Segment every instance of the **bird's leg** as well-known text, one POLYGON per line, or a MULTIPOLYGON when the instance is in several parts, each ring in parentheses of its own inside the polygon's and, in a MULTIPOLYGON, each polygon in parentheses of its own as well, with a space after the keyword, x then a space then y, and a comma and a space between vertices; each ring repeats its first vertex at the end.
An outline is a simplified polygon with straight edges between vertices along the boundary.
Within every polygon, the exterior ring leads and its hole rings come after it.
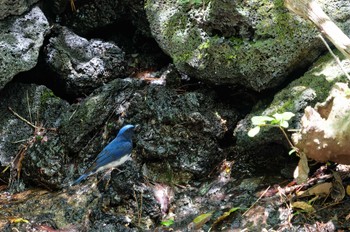
POLYGON ((107 170, 103 176, 102 179, 105 179, 107 176, 107 182, 105 186, 105 188, 106 190, 108 186, 111 179, 111 173, 114 169, 115 168, 111 168, 107 170))
POLYGON ((107 182, 105 186, 105 188, 106 190, 108 186, 111 179, 111 172, 116 169, 117 170, 119 171, 118 175, 123 172, 125 171, 119 169, 116 167, 111 167, 113 168, 109 168, 102 177, 101 180, 106 178, 107 176, 107 182))
POLYGON ((116 169, 120 172, 117 174, 119 174, 124 171, 122 171, 119 169, 115 167, 111 167, 113 168, 108 169, 105 173, 103 177, 102 177, 103 179, 107 177, 107 182, 105 186, 105 188, 106 190, 108 186, 111 179, 111 172, 115 169, 116 169))

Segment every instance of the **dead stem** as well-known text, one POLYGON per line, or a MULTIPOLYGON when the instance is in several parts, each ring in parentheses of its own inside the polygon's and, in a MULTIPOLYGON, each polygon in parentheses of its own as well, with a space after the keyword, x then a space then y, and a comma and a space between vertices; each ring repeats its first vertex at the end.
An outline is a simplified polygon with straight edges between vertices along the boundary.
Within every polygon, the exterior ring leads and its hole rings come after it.
POLYGON ((242 216, 246 215, 260 200, 267 192, 270 188, 270 185, 261 195, 247 210, 242 214, 242 216))
POLYGON ((21 120, 28 124, 30 126, 34 128, 34 129, 38 129, 40 127, 38 127, 27 120, 14 111, 11 107, 8 107, 9 110, 17 117, 21 120))

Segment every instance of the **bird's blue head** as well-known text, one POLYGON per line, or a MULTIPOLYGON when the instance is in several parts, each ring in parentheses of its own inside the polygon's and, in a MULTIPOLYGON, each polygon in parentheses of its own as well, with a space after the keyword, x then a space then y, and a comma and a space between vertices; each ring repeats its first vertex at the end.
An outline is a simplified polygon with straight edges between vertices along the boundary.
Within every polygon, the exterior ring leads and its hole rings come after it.
POLYGON ((135 126, 130 124, 128 124, 121 128, 119 132, 118 131, 117 139, 120 140, 131 140, 134 133, 134 130, 135 126))

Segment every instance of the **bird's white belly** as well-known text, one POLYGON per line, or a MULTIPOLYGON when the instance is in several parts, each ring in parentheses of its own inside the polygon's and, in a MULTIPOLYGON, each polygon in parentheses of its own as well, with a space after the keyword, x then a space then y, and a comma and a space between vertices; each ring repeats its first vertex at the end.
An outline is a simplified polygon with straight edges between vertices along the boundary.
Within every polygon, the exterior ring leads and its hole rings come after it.
POLYGON ((126 162, 126 161, 131 160, 131 154, 127 154, 129 155, 126 155, 115 161, 111 162, 104 166, 97 169, 96 172, 98 172, 102 171, 106 169, 111 169, 109 168, 117 167, 121 165, 126 162))

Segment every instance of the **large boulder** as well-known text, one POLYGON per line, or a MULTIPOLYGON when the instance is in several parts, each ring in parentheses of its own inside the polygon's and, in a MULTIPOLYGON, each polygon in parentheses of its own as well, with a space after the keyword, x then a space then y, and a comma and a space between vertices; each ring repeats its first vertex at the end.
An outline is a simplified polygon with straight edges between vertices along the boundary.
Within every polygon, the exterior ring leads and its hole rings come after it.
POLYGON ((32 69, 37 63, 40 48, 43 44, 45 34, 49 31, 49 24, 44 14, 38 7, 34 7, 32 10, 20 16, 12 16, 0 21, 0 85, 0 89, 14 77, 18 73, 32 69))
POLYGON ((58 27, 55 31, 54 36, 49 39, 49 43, 44 50, 46 62, 55 74, 60 83, 64 83, 65 87, 64 91, 68 93, 72 93, 76 95, 88 94, 92 92, 92 90, 113 79, 120 77, 124 77, 125 73, 125 67, 124 52, 116 45, 112 42, 106 42, 101 40, 95 39, 88 40, 75 34, 67 28, 63 27, 58 27))
POLYGON ((213 167, 223 160, 226 155, 221 148, 219 144, 233 127, 239 118, 240 114, 229 106, 215 101, 215 93, 210 91, 192 91, 179 94, 175 89, 167 88, 161 85, 146 85, 142 82, 131 79, 124 80, 116 79, 97 90, 77 107, 73 107, 63 119, 62 125, 59 129, 60 137, 70 151, 75 155, 75 159, 83 161, 78 163, 78 169, 80 173, 85 170, 110 138, 114 138, 117 132, 116 128, 120 128, 124 123, 139 124, 140 128, 135 137, 135 159, 139 163, 143 163, 152 177, 158 180, 169 181, 174 180, 182 182, 190 180, 194 176, 199 176, 209 172, 213 167))
MULTIPOLYGON (((259 91, 274 87, 286 80, 289 75, 304 68, 317 58, 325 48, 317 36, 318 33, 314 26, 289 13, 280 0, 270 1, 259 1, 255 0, 243 1, 226 1, 222 0, 206 1, 182 1, 174 0, 170 1, 148 0, 145 5, 146 12, 150 23, 152 33, 161 48, 172 57, 179 70, 199 79, 213 84, 220 85, 228 84, 233 86, 242 85, 254 90, 259 91)), ((340 3, 350 6, 350 2, 339 1, 327 2, 323 4, 326 11, 330 10, 331 16, 343 26, 347 25, 348 15, 347 7, 333 9, 340 3)))
POLYGON ((69 108, 69 104, 65 101, 59 98, 49 89, 43 86, 14 83, 10 82, 0 93, 0 135, 2 139, 0 141, 0 158, 1 166, 10 166, 12 170, 12 174, 16 175, 15 179, 20 178, 48 187, 56 187, 61 185, 66 177, 66 161, 67 151, 60 140, 57 130, 61 123, 60 115, 69 108))

